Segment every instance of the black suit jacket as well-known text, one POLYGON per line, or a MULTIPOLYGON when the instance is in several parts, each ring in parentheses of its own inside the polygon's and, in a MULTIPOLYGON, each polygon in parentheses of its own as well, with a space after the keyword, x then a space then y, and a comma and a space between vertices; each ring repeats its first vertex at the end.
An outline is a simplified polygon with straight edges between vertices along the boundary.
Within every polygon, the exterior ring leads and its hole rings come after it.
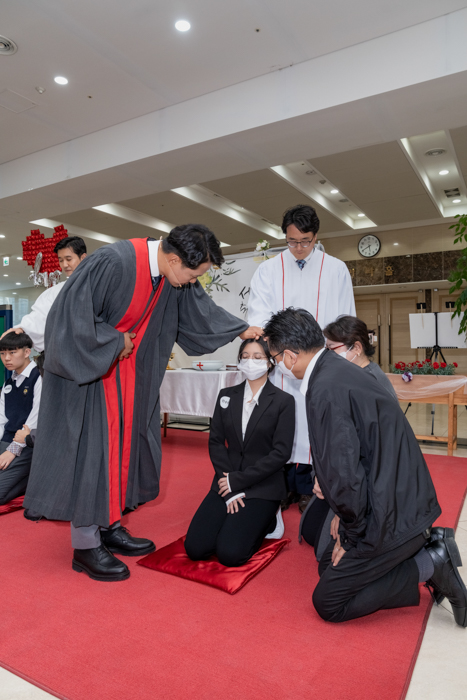
POLYGON ((313 462, 319 484, 328 503, 341 519, 341 541, 346 550, 355 546, 361 557, 371 557, 396 548, 420 534, 435 521, 441 512, 429 471, 412 429, 400 408, 384 386, 375 381, 374 377, 331 351, 325 350, 318 359, 310 377, 306 397, 306 408, 313 462))
POLYGON ((245 492, 247 498, 262 498, 266 500, 282 500, 286 495, 284 467, 289 460, 293 445, 295 426, 295 402, 292 396, 274 386, 268 379, 250 417, 244 439, 242 437, 242 417, 245 383, 224 389, 220 391, 210 429, 209 450, 215 473, 211 489, 218 493, 218 479, 222 478, 224 472, 229 473, 229 481, 232 491, 224 499, 228 500, 237 493, 245 492))

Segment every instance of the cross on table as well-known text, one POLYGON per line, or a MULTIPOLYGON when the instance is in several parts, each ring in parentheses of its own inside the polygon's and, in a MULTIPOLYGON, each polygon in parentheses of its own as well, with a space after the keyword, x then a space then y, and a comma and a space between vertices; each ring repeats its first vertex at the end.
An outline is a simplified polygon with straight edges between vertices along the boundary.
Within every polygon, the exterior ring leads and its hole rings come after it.
POLYGON ((204 365, 200 362, 196 365, 196 366, 200 368, 200 370, 202 369, 204 365))

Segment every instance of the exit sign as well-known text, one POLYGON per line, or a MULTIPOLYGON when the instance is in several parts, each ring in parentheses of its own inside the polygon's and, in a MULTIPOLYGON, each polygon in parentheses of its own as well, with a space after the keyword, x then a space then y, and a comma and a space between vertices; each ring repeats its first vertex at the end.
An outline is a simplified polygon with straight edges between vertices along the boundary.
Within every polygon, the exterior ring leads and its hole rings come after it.
POLYGON ((9 266, 9 257, 3 257, 3 266, 9 266))

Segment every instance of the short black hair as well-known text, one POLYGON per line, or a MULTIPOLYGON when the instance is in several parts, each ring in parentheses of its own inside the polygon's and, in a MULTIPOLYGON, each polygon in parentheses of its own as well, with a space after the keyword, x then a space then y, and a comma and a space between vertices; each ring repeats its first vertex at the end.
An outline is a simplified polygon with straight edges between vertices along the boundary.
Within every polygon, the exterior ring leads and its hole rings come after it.
POLYGON ((297 353, 301 351, 306 352, 322 348, 325 342, 322 330, 310 312, 300 308, 289 307, 274 314, 270 319, 264 328, 264 335, 268 341, 269 347, 273 354, 278 354, 287 349, 297 353))
POLYGON ((319 219, 314 208, 308 205, 296 205, 285 212, 283 216, 282 229, 284 235, 287 231, 288 226, 293 225, 302 233, 313 233, 313 235, 317 233, 319 229, 320 223, 319 219))
POLYGON ((342 315, 333 322, 327 325, 323 331, 325 337, 334 342, 342 343, 350 349, 358 340, 361 344, 364 352, 367 357, 371 357, 375 352, 375 348, 369 343, 369 332, 365 323, 359 318, 347 315, 342 315))
POLYGON ((167 238, 162 240, 162 249, 165 254, 173 253, 179 257, 183 266, 192 269, 197 269, 202 263, 210 262, 219 267, 225 261, 220 248, 220 243, 212 231, 202 224, 187 224, 178 226, 171 230, 167 238))
POLYGON ((0 351, 6 351, 27 348, 33 348, 33 342, 29 335, 25 333, 20 333, 18 334, 14 331, 12 331, 0 339, 0 351))
POLYGON ((83 254, 87 254, 87 248, 85 243, 83 239, 79 237, 75 236, 71 236, 63 239, 59 241, 56 245, 54 249, 54 253, 59 253, 57 252, 66 248, 71 248, 76 255, 81 258, 83 254))

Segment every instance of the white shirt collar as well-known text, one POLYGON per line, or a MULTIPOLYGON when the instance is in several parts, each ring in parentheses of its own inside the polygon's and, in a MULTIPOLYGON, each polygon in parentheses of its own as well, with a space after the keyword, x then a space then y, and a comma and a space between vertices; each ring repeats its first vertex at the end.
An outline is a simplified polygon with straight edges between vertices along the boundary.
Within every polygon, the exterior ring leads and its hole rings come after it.
MULTIPOLYGON (((307 257, 302 260, 306 263, 310 263, 309 262, 315 250, 315 246, 314 245, 311 251, 307 257)), ((292 250, 288 247, 287 246, 287 250, 289 253, 294 262, 298 261, 297 260, 291 251, 292 250)))
POLYGON ((158 277, 160 274, 158 263, 158 252, 161 241, 148 241, 148 248, 150 269, 151 277, 158 277))
POLYGON ((307 368, 300 387, 300 393, 305 396, 307 392, 310 377, 318 359, 326 348, 324 346, 321 350, 316 353, 310 362, 307 368))
POLYGON ((21 373, 17 373, 16 370, 13 370, 12 375, 12 380, 17 380, 15 379, 20 378, 22 379, 30 376, 30 375, 32 371, 36 365, 35 362, 31 361, 29 363, 21 373))
POLYGON ((259 398, 262 391, 267 382, 267 378, 262 387, 257 392, 254 397, 248 380, 247 379, 245 383, 244 398, 244 402, 249 403, 252 405, 257 405, 259 402, 259 398))

